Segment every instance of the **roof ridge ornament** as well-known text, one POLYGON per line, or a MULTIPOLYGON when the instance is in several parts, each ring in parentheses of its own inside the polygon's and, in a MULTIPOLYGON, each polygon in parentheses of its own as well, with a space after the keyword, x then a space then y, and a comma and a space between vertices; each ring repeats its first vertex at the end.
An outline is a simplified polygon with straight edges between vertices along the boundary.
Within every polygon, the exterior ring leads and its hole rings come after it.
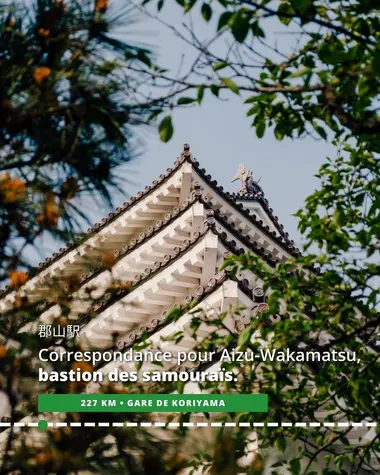
POLYGON ((182 151, 179 157, 178 156, 174 163, 176 167, 179 167, 182 163, 188 159, 193 163, 196 163, 196 161, 193 157, 192 153, 190 151, 190 145, 187 143, 186 142, 183 146, 183 153, 182 151))
POLYGON ((192 157, 192 153, 190 151, 190 144, 186 143, 185 143, 183 147, 183 151, 182 155, 183 157, 187 157, 191 158, 192 157))
POLYGON ((245 171, 245 164, 241 163, 235 176, 231 181, 231 183, 240 180, 242 185, 240 189, 239 189, 237 193, 244 196, 248 197, 257 198, 264 196, 264 192, 258 184, 261 180, 261 176, 258 180, 254 180, 252 170, 249 168, 245 171))

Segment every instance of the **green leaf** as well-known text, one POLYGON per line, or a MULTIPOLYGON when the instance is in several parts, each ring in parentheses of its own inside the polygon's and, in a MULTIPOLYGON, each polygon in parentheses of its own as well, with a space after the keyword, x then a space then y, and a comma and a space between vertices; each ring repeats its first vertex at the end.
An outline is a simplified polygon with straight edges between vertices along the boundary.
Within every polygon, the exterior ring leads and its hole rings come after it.
POLYGON ((162 109, 156 109, 158 110, 154 110, 150 115, 148 120, 151 121, 154 119, 163 112, 162 109))
POLYGON ((252 329, 251 327, 247 327, 239 336, 238 341, 238 346, 241 347, 245 345, 250 339, 252 331, 252 329))
POLYGON ((280 141, 283 140, 284 136, 284 134, 282 130, 280 130, 277 126, 274 131, 274 136, 275 134, 276 139, 280 141))
POLYGON ((180 105, 184 105, 193 103, 197 100, 196 99, 188 97, 181 97, 180 99, 179 97, 177 104, 180 105))
POLYGON ((290 461, 290 465, 289 463, 292 473, 292 474, 297 475, 300 473, 301 467, 299 458, 295 458, 290 461))
POLYGON ((306 75, 312 73, 312 68, 310 68, 306 67, 291 74, 287 77, 288 79, 293 78, 301 77, 306 75))
POLYGON ((239 95, 240 90, 236 83, 231 79, 229 78, 221 78, 221 82, 228 88, 236 94, 239 95))
POLYGON ((181 381, 178 381, 177 384, 177 390, 179 394, 182 394, 184 390, 185 382, 181 381))
POLYGON ((148 53, 146 51, 142 50, 140 50, 137 54, 137 59, 138 59, 143 63, 150 67, 152 66, 152 63, 148 53))
POLYGON ((285 437, 281 436, 275 440, 275 445, 277 449, 281 452, 284 452, 286 449, 287 443, 285 437))
POLYGON ((217 27, 217 31, 218 31, 227 25, 230 19, 233 15, 235 13, 231 12, 227 11, 227 12, 222 13, 220 17, 219 18, 218 26, 217 27))
POLYGON ((204 86, 206 85, 201 85, 198 87, 197 100, 199 104, 201 104, 204 96, 204 92, 206 87, 204 86))
POLYGON ((366 77, 362 78, 361 78, 358 83, 358 95, 362 97, 363 96, 365 96, 370 92, 371 88, 371 87, 366 77))
POLYGON ((213 70, 216 71, 220 70, 228 66, 228 63, 224 61, 218 61, 220 62, 216 62, 213 66, 213 70))
POLYGON ((334 461, 338 469, 341 469, 344 459, 342 454, 339 455, 334 457, 334 461))
POLYGON ((188 1, 184 2, 184 12, 186 13, 190 11, 192 9, 196 2, 196 0, 186 0, 188 1))
POLYGON ((264 120, 261 120, 257 123, 256 128, 256 134, 258 138, 262 138, 264 135, 266 127, 266 124, 264 120))
POLYGON ((214 96, 219 97, 219 89, 220 89, 219 87, 215 85, 211 85, 210 88, 211 91, 214 96))
POLYGON ((325 140, 327 140, 327 134, 324 128, 318 125, 314 122, 312 122, 312 124, 316 132, 325 140))
POLYGON ((250 108, 246 115, 249 117, 250 116, 251 116, 259 111, 260 107, 261 106, 257 103, 252 107, 250 108))
POLYGON ((311 4, 311 0, 292 0, 292 3, 296 9, 302 12, 306 11, 310 6, 311 4))
POLYGON ((255 21, 250 27, 253 34, 253 35, 261 38, 265 38, 265 33, 261 27, 258 21, 255 21))
POLYGON ((285 25, 288 25, 292 20, 291 16, 289 15, 295 15, 295 11, 293 7, 287 3, 281 3, 277 11, 278 17, 281 22, 285 25))
POLYGON ((275 468, 282 467, 284 465, 284 461, 281 461, 277 462, 271 465, 271 468, 275 468))
POLYGON ((250 26, 249 23, 249 17, 244 13, 240 10, 232 16, 229 22, 229 25, 232 33, 235 38, 239 43, 243 43, 249 31, 250 26))
POLYGON ((257 100, 257 96, 255 95, 256 96, 252 96, 248 98, 243 102, 246 104, 250 104, 248 103, 256 102, 257 100))
POLYGON ((212 10, 209 4, 205 3, 204 3, 201 8, 201 12, 203 17, 207 22, 210 21, 210 20, 212 16, 212 10))
POLYGON ((165 142, 165 143, 169 141, 170 140, 172 136, 174 131, 172 123, 172 119, 170 115, 167 115, 161 122, 159 126, 159 134, 161 141, 165 142))
POLYGON ((164 0, 159 0, 157 6, 157 10, 160 11, 161 11, 162 8, 164 4, 164 0))
MULTIPOLYGON (((100 73, 106 75, 110 74, 113 71, 119 67, 117 61, 106 61, 101 65, 100 69, 100 73)), ((126 59, 130 59, 127 56, 127 54, 125 54, 126 59)))

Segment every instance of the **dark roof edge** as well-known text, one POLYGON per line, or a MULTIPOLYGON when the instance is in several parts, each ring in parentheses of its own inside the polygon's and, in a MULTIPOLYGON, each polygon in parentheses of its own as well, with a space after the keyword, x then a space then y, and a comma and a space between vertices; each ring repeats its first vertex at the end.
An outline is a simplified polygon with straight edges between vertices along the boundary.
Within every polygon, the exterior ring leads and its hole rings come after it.
POLYGON ((261 196, 252 197, 244 195, 240 195, 237 193, 232 193, 231 195, 234 200, 239 201, 255 201, 259 203, 263 208, 276 228, 279 232, 285 239, 289 236, 287 232, 285 232, 284 227, 280 222, 278 216, 274 215, 273 210, 269 205, 268 199, 261 196))

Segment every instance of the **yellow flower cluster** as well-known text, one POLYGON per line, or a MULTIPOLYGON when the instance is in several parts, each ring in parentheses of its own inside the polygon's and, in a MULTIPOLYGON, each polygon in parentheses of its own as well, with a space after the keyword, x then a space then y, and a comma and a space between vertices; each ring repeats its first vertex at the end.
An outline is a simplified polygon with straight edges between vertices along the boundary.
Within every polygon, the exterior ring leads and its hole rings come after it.
POLYGON ((38 30, 38 34, 41 36, 45 36, 45 37, 49 36, 50 32, 48 29, 41 28, 38 30))
POLYGON ((96 0, 96 10, 100 12, 100 13, 104 13, 107 10, 108 6, 108 0, 96 0))
POLYGON ((7 354, 7 349, 4 345, 0 345, 0 359, 5 358, 7 354))
POLYGON ((0 176, 0 198, 6 203, 12 203, 20 201, 24 199, 26 191, 26 186, 24 181, 20 179, 16 178, 12 179, 7 173, 0 176))
POLYGON ((60 215, 59 207, 56 202, 56 196, 52 193, 46 198, 45 207, 44 213, 37 217, 37 222, 41 224, 46 224, 56 226, 58 222, 60 215))
POLYGON ((57 0, 55 3, 55 8, 59 8, 66 9, 66 4, 62 1, 64 0, 57 0))
POLYGON ((15 270, 11 272, 9 277, 10 285, 11 288, 14 289, 20 288, 23 284, 24 285, 28 278, 27 274, 24 272, 15 270))
POLYGON ((34 71, 33 77, 36 83, 39 85, 48 78, 51 73, 51 69, 50 68, 41 66, 42 67, 37 67, 34 71))

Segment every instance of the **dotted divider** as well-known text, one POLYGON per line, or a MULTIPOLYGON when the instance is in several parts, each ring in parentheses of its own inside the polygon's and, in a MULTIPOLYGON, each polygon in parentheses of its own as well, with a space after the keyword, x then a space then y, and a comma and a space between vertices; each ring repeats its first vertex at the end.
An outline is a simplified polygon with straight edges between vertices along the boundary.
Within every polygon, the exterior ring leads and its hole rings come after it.
POLYGON ((350 421, 342 422, 252 422, 185 422, 181 423, 177 422, 114 422, 73 422, 69 423, 65 422, 49 422, 45 420, 41 420, 34 422, 17 422, 13 423, 7 422, 0 422, 0 427, 10 428, 11 426, 20 428, 33 427, 37 427, 42 430, 53 427, 57 428, 62 427, 162 427, 174 428, 183 427, 228 427, 277 428, 281 427, 286 428, 316 428, 320 427, 337 428, 344 428, 375 427, 379 424, 376 422, 352 422, 350 421))

